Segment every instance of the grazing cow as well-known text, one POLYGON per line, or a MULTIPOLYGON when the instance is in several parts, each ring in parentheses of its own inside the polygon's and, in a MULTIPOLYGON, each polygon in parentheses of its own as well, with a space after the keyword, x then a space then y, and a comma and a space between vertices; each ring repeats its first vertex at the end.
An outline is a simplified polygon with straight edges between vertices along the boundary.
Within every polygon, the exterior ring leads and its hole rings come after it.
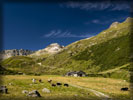
POLYGON ((123 87, 125 88, 121 88, 121 91, 128 91, 128 87, 123 87))
POLYGON ((34 79, 32 79, 32 81, 34 84, 36 80, 34 79))
POLYGON ((55 84, 51 84, 52 87, 55 87, 57 85, 55 84))
POLYGON ((42 83, 42 81, 43 80, 39 79, 39 82, 42 83))
POLYGON ((53 81, 49 79, 48 82, 51 83, 53 81))
POLYGON ((64 86, 68 87, 69 85, 65 83, 64 86))
POLYGON ((61 83, 56 83, 57 86, 61 86, 63 84, 61 83))
POLYGON ((0 93, 4 93, 7 94, 8 92, 8 90, 6 86, 1 86, 0 89, 0 93))

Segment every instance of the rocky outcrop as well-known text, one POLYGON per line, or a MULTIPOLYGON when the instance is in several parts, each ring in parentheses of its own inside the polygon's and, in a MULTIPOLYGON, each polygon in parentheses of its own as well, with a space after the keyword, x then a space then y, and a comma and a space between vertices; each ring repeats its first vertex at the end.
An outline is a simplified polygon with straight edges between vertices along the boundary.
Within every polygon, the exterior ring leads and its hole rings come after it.
POLYGON ((37 51, 36 52, 29 50, 20 49, 19 51, 18 49, 6 50, 0 51, 0 60, 6 59, 13 56, 24 56, 28 55, 33 56, 39 56, 45 54, 54 54, 60 52, 63 48, 65 46, 62 46, 57 43, 52 43, 54 44, 51 44, 45 48, 37 51))
POLYGON ((52 43, 54 44, 51 44, 44 49, 46 51, 50 53, 53 53, 61 51, 64 46, 62 46, 57 43, 52 43))
POLYGON ((38 56, 46 54, 54 54, 60 52, 62 49, 63 51, 64 46, 62 46, 57 43, 53 43, 51 44, 45 48, 37 51, 34 53, 30 55, 33 56, 38 56))
POLYGON ((116 28, 119 23, 120 22, 115 22, 111 24, 110 27, 110 28, 115 27, 116 28))
POLYGON ((43 91, 41 92, 50 93, 50 90, 46 88, 45 88, 41 90, 43 91))
POLYGON ((11 49, 13 50, 4 50, 0 52, 0 59, 3 60, 1 59, 6 59, 13 56, 25 56, 33 53, 34 51, 27 50, 21 49, 20 50, 16 49, 11 49))
POLYGON ((30 92, 29 93, 27 96, 32 97, 41 97, 40 93, 36 90, 34 90, 30 92))
POLYGON ((124 21, 127 22, 132 23, 133 22, 133 18, 129 17, 124 21))

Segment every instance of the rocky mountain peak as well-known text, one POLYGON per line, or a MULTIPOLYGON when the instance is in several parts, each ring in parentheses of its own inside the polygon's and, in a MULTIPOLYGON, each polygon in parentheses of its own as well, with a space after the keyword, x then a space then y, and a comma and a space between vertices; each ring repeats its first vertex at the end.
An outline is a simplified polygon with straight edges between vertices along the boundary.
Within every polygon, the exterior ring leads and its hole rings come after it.
POLYGON ((46 51, 50 53, 53 53, 61 51, 64 46, 62 46, 57 43, 53 43, 51 44, 44 49, 46 51))
POLYGON ((110 26, 110 28, 115 27, 116 28, 119 23, 120 22, 113 22, 110 26))
POLYGON ((57 43, 53 43, 51 44, 46 47, 47 48, 41 49, 30 55, 33 56, 38 56, 48 54, 54 54, 60 52, 62 49, 63 51, 64 46, 62 46, 57 43))

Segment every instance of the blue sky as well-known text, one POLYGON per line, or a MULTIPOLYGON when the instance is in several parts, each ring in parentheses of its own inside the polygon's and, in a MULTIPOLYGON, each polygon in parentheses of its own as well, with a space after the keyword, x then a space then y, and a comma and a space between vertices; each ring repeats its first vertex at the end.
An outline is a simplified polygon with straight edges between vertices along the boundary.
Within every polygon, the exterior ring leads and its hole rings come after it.
POLYGON ((48 45, 52 43, 58 43, 65 46, 75 41, 93 36, 97 34, 103 30, 108 28, 112 22, 118 21, 121 22, 125 20, 129 15, 129 5, 125 3, 121 4, 107 2, 95 3, 89 2, 83 3, 79 2, 75 2, 69 1, 71 2, 59 3, 5 3, 3 7, 3 27, 4 31, 3 36, 3 42, 4 48, 2 49, 23 49, 36 50, 45 48, 48 45))

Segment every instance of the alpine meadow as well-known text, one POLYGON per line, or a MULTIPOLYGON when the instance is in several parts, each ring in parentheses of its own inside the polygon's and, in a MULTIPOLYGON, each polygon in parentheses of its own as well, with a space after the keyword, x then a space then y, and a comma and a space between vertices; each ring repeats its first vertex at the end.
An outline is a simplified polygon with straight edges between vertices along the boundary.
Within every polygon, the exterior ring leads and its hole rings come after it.
MULTIPOLYGON (((22 15, 26 12, 26 16, 20 16, 19 14, 20 19, 25 18, 25 21, 21 20, 20 27, 15 26, 15 30, 17 39, 11 37, 9 36, 7 40, 11 38, 13 42, 11 43, 5 39, 5 44, 9 44, 9 48, 17 48, 15 49, 5 49, 0 52, 0 77, 2 81, 0 85, 0 100, 52 100, 132 100, 131 93, 132 88, 130 83, 131 81, 131 57, 132 59, 131 50, 131 38, 131 34, 133 18, 131 17, 127 17, 122 21, 114 21, 109 27, 104 30, 102 30, 97 34, 91 36, 90 35, 82 35, 63 30, 68 25, 72 28, 69 30, 76 29, 77 33, 83 30, 81 23, 78 19, 85 20, 84 18, 88 13, 93 14, 89 10, 93 8, 95 12, 96 4, 90 6, 91 4, 86 5, 78 3, 73 3, 71 2, 66 4, 68 5, 60 4, 57 8, 57 5, 51 4, 53 6, 46 6, 39 5, 40 8, 36 9, 36 10, 32 8, 38 8, 35 6, 30 8, 30 4, 28 9, 32 10, 34 10, 30 12, 26 11, 22 6, 27 7, 27 5, 17 6, 22 11, 22 15), (41 43, 41 40, 46 41, 44 45, 49 44, 44 48, 38 50, 41 43), (33 50, 24 49, 29 47, 29 45, 33 48, 36 46, 37 50, 33 49, 33 50), (71 12, 70 16, 65 16, 66 12, 71 12), (55 9, 55 13, 50 13, 51 9, 55 9), (62 30, 57 28, 59 23, 62 28, 62 30), (40 9, 44 10, 44 16, 41 12, 40 9), (80 15, 75 17, 74 12, 80 15), (75 20, 69 20, 68 22, 69 17, 73 19, 75 18, 75 20), (40 31, 36 34, 33 34, 38 30, 40 31), (19 49, 16 47, 21 47, 21 45, 23 49, 19 49), (29 35, 23 31, 28 31, 29 35), (46 33, 41 38, 42 33, 46 33), (46 7, 49 11, 43 9, 46 7), (51 31, 47 30, 49 26, 51 31), (20 38, 17 32, 19 30, 20 38), (34 11, 38 12, 34 15, 34 11), (65 15, 61 16, 62 12, 65 15), (63 43, 68 45, 63 46, 63 43), (63 17, 66 21, 64 23, 63 17), (41 30, 42 26, 44 31, 41 30), (53 22, 53 16, 55 17, 53 22), (34 20, 34 17, 38 19, 34 20), (60 24, 62 20, 63 24, 60 24), (76 28, 80 26, 80 29, 76 28), (24 26, 25 30, 22 30, 24 26), (17 45, 13 45, 14 42, 17 45), (20 43, 18 46, 17 42, 20 43), (39 24, 37 23, 41 20, 39 24), (73 24, 68 24, 70 22, 73 24), (31 24, 28 26, 29 22, 31 24), (23 38, 23 33, 25 35, 23 38), (41 19, 43 16, 43 20, 41 19), (25 23, 23 26, 23 22, 25 23), (30 28, 32 31, 30 32, 30 28), (28 21, 26 19, 27 17, 28 21), (58 22, 55 21, 58 20, 58 22), (38 40, 35 39, 38 38, 38 40), (60 41, 60 43, 57 42, 60 41)), ((89 24, 92 22, 96 28, 94 28, 91 24, 90 27, 86 26, 91 32, 91 25, 93 30, 99 29, 97 27, 103 27, 108 23, 108 20, 103 22, 99 20, 92 20, 89 24), (96 25, 100 24, 99 26, 96 25)), ((108 8, 109 5, 103 5, 106 7, 98 8, 97 14, 101 14, 103 18, 107 17, 101 12, 104 8, 106 14, 106 10, 110 9, 112 6, 108 8)), ((117 7, 108 12, 112 12, 112 17, 115 12, 114 10, 118 10, 119 13, 124 8, 117 8, 117 7)), ((13 16, 17 21, 12 24, 12 26, 16 24, 19 20, 13 16)), ((88 25, 88 22, 82 26, 88 25)), ((18 13, 16 8, 15 13, 18 13)), ((13 10, 15 7, 13 5, 13 10)), ((9 31, 11 29, 9 26, 9 31)))

